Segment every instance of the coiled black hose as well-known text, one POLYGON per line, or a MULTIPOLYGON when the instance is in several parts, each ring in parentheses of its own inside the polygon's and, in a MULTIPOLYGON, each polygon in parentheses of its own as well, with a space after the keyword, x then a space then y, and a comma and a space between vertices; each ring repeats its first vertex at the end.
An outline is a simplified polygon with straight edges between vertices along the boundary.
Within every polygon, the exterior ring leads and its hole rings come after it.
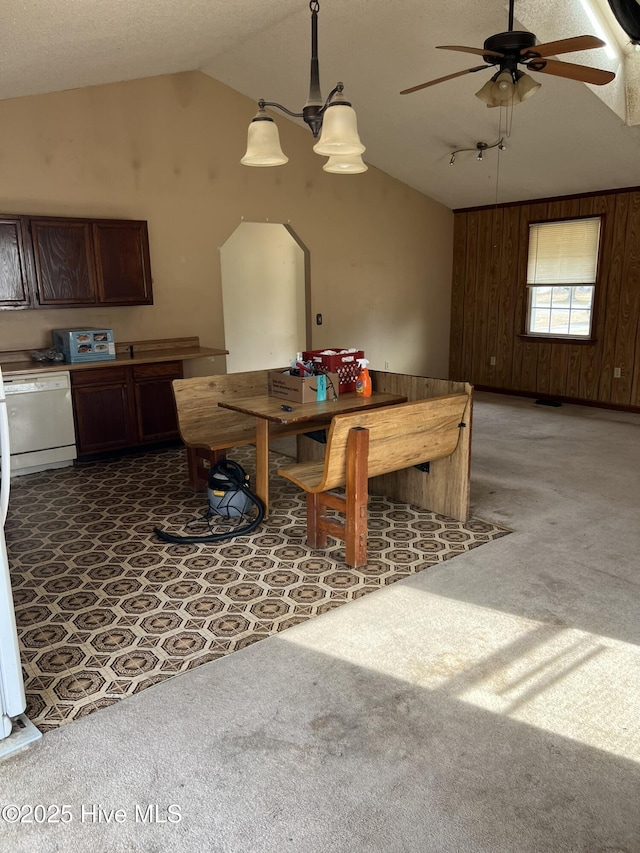
MULTIPOLYGON (((247 476, 241 466, 233 460, 224 460, 211 471, 210 476, 219 471, 230 481, 237 486, 237 491, 241 491, 257 509, 257 515, 248 524, 225 532, 194 535, 182 535, 170 533, 159 528, 154 528, 154 533, 161 541, 176 544, 203 544, 222 541, 251 533, 260 525, 264 518, 265 512, 265 506, 261 499, 250 490, 247 476)), ((207 521, 216 514, 210 510, 206 517, 207 521)))

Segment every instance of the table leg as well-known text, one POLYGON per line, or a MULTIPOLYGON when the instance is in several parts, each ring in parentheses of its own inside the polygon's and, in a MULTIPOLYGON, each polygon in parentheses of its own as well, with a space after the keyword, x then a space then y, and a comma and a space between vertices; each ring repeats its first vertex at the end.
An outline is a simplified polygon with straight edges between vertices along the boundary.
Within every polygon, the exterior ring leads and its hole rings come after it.
POLYGON ((263 502, 265 506, 265 517, 268 517, 269 499, 269 423, 266 419, 260 418, 256 418, 256 494, 263 502))

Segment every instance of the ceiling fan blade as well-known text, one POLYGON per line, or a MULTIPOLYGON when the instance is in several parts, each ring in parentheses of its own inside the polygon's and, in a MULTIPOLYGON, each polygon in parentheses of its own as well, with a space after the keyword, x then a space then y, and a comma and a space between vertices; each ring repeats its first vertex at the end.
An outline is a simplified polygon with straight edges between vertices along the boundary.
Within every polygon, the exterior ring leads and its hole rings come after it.
POLYGON ((531 48, 523 48, 521 52, 524 55, 536 55, 542 57, 552 56, 570 52, 599 48, 605 46, 605 42, 598 38, 589 35, 585 35, 536 45, 531 48))
POLYGON ((615 74, 609 71, 597 69, 587 66, 559 61, 546 59, 534 59, 526 63, 526 67, 530 70, 541 73, 545 73, 596 85, 605 85, 615 78, 615 74))
POLYGON ((461 46, 452 46, 436 46, 436 49, 443 49, 464 52, 470 53, 483 56, 490 56, 498 58, 503 58, 505 54, 482 48, 477 48, 461 46))
POLYGON ((442 82, 470 73, 476 72, 481 70, 485 70, 488 66, 484 65, 467 69, 439 78, 430 81, 401 91, 400 94, 409 94, 442 82))

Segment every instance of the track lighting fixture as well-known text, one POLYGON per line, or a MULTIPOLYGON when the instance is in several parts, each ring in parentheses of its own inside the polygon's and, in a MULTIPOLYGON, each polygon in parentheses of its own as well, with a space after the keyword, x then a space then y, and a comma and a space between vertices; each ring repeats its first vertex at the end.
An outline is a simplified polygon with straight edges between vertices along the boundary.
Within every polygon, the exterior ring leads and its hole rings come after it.
POLYGON ((313 149, 315 153, 329 158, 322 169, 337 174, 352 174, 364 172, 368 168, 361 158, 365 148, 358 135, 356 114, 344 93, 343 82, 338 82, 324 101, 320 89, 317 41, 317 21, 319 9, 319 0, 311 0, 309 5, 311 12, 311 59, 309 97, 301 112, 293 112, 279 103, 262 100, 258 101, 258 112, 249 126, 247 150, 241 161, 243 165, 261 167, 282 165, 289 161, 281 149, 277 125, 266 112, 265 107, 275 108, 294 118, 302 118, 310 128, 314 138, 318 140, 313 149))
POLYGON ((483 161, 484 157, 484 152, 496 148, 501 151, 507 150, 502 137, 499 140, 491 145, 485 142, 480 141, 476 143, 474 147, 468 148, 457 149, 451 152, 449 163, 452 167, 454 165, 458 154, 466 152, 476 152, 476 160, 483 161))

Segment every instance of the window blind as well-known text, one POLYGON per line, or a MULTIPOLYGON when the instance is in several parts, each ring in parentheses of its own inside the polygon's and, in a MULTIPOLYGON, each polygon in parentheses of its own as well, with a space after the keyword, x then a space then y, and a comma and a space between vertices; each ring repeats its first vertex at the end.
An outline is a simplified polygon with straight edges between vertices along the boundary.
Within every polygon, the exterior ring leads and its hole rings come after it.
POLYGON ((527 283, 531 285, 574 285, 595 283, 596 277, 601 217, 583 219, 538 223, 529 225, 529 241, 527 283))

